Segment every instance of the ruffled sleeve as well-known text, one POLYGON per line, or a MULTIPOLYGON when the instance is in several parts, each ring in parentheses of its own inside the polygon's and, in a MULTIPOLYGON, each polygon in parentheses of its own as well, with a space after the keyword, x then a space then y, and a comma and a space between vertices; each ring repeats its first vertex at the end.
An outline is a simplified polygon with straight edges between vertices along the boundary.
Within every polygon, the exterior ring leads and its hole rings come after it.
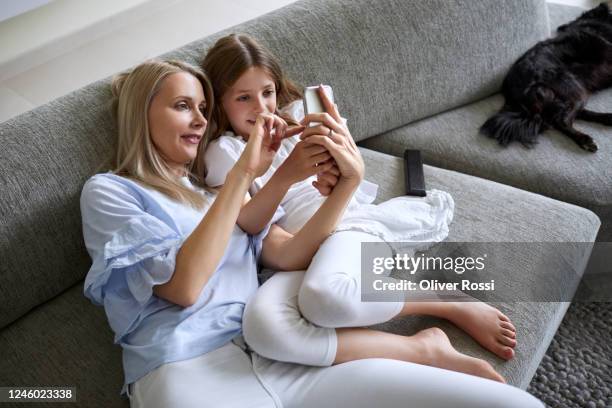
POLYGON ((119 177, 95 176, 85 184, 81 197, 81 208, 85 243, 93 262, 85 280, 84 294, 95 304, 104 306, 110 324, 116 335, 116 340, 131 331, 143 317, 143 312, 149 303, 162 302, 168 305, 166 301, 153 296, 153 286, 169 281, 174 271, 177 252, 182 244, 183 239, 177 230, 161 219, 145 211, 145 203, 140 194, 128 181, 122 182, 118 181, 119 177))

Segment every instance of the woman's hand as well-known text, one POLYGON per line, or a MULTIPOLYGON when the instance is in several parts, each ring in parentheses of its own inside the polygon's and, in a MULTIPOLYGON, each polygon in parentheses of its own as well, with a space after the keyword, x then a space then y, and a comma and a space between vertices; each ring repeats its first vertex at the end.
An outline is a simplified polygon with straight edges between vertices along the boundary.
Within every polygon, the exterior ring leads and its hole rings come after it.
POLYGON ((259 177, 267 171, 283 139, 294 135, 302 131, 305 127, 299 126, 289 128, 284 120, 277 116, 272 114, 260 114, 257 118, 248 140, 246 147, 236 163, 235 167, 241 168, 252 180, 259 177))
POLYGON ((364 174, 364 164, 360 153, 348 129, 342 122, 336 106, 331 103, 325 96, 321 100, 327 100, 328 105, 325 107, 330 109, 331 113, 315 113, 307 115, 300 124, 307 125, 312 122, 319 122, 320 124, 316 126, 306 128, 300 137, 303 141, 325 147, 334 159, 340 173, 339 178, 354 181, 359 183, 363 180, 364 174))

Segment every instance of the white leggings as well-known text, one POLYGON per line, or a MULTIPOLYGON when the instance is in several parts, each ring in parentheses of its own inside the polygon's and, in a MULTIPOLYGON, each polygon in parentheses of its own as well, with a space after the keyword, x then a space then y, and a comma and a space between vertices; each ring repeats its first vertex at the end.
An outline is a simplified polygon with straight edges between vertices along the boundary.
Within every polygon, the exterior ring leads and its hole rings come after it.
MULTIPOLYGON (((388 321, 397 315, 404 305, 404 301, 392 302, 361 302, 361 242, 372 242, 383 243, 382 239, 370 234, 357 231, 344 231, 332 234, 321 246, 313 258, 300 288, 298 298, 300 311, 305 318, 318 326, 332 328, 368 326, 388 321)), ((393 256, 390 247, 386 256, 393 256)))
POLYGON ((335 328, 367 326, 387 321, 398 315, 405 302, 361 302, 361 276, 360 255, 362 242, 382 242, 378 237, 361 232, 347 231, 333 234, 322 244, 306 272, 278 272, 261 286, 246 307, 243 322, 243 330, 245 338, 250 347, 261 355, 274 360, 317 366, 330 366, 334 361, 337 344, 335 328))
MULTIPOLYGON (((537 399, 520 389, 478 377, 447 370, 389 359, 363 359, 328 367, 316 367, 272 360, 247 349, 240 337, 233 342, 202 356, 187 360, 162 365, 134 383, 130 388, 131 407, 163 408, 168 407, 194 408, 211 407, 287 407, 320 408, 343 406, 393 408, 404 407, 427 408, 451 407, 458 408, 492 408, 497 407, 544 408, 537 399)), ((300 316, 297 306, 297 295, 304 276, 304 272, 279 272, 265 283, 254 300, 271 307, 267 318, 261 319, 253 314, 252 301, 247 307, 244 318, 245 337, 261 347, 268 354, 277 354, 284 358, 314 362, 320 365, 329 365, 333 360, 336 344, 335 329, 316 327, 300 316), (283 327, 285 332, 270 332, 265 325, 276 320, 276 327, 283 327)))

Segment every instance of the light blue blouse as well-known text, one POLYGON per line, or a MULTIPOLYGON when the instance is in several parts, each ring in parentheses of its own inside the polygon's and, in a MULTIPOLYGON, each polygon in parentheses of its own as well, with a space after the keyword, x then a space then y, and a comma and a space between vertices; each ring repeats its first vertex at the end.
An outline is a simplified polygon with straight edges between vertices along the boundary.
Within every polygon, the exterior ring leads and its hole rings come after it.
MULTIPOLYGON (((109 323, 115 334, 115 343, 122 346, 125 379, 122 393, 126 392, 127 386, 164 363, 194 358, 224 345, 241 332, 242 317, 245 304, 258 287, 256 264, 269 226, 256 236, 251 236, 235 225, 226 250, 216 270, 203 289, 197 302, 192 306, 184 308, 155 296, 152 291, 153 286, 167 282, 173 274, 176 256, 182 244, 202 219, 215 196, 193 186, 185 176, 183 183, 205 195, 208 203, 205 210, 199 211, 175 201, 161 193, 123 177, 107 173, 93 176, 85 183, 81 196, 81 210, 85 243, 93 263, 85 279, 84 293, 94 304, 104 306, 109 323)), ((279 208, 271 223, 283 216, 283 210, 279 208)))

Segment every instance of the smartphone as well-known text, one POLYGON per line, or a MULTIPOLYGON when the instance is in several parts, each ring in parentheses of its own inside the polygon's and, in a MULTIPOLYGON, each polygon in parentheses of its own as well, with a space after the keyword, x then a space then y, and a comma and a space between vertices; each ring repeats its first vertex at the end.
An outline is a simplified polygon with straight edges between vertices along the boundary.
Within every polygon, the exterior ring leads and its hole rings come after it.
MULTIPOLYGON (((312 113, 322 113, 326 111, 319 96, 318 91, 319 86, 312 86, 304 88, 304 95, 303 99, 304 107, 304 111, 305 115, 312 113)), ((327 85, 323 85, 324 92, 328 97, 333 104, 334 102, 333 91, 331 87, 327 85)), ((320 123, 311 122, 310 126, 315 126, 320 123)))
POLYGON ((406 195, 413 196, 424 197, 426 196, 426 192, 421 154, 419 150, 406 149, 404 153, 405 179, 406 195))

